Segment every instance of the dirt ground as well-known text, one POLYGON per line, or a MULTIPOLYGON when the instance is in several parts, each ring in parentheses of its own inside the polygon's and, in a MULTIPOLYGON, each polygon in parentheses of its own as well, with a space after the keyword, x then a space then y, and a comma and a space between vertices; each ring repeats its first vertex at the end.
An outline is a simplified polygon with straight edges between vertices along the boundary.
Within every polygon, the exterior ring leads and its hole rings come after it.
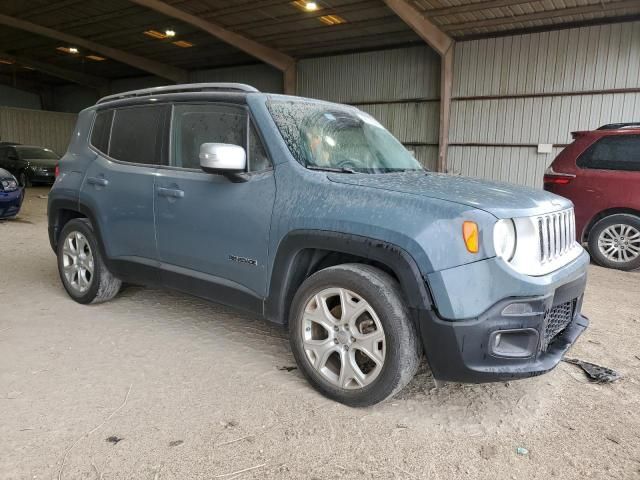
POLYGON ((640 478, 640 273, 622 273, 592 266, 584 310, 593 323, 568 355, 617 369, 624 377, 614 384, 591 384, 577 367, 564 363, 546 376, 516 382, 484 385, 449 384, 437 389, 425 368, 399 397, 370 409, 353 409, 329 401, 315 392, 295 369, 285 332, 258 319, 178 293, 131 287, 110 303, 84 307, 70 300, 61 286, 46 231, 46 188, 31 188, 19 219, 0 223, 0 479, 336 479, 435 479, 640 478))

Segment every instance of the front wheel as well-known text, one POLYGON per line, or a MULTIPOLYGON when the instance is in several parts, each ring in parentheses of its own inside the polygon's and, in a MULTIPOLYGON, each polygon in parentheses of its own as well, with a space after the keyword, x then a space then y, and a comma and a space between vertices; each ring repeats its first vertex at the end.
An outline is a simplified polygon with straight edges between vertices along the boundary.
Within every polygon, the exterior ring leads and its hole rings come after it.
POLYGON ((628 214, 616 214, 604 218, 594 225, 589 234, 589 249, 592 256, 598 264, 605 267, 623 270, 632 270, 640 268, 640 217, 628 214))
POLYGON ((18 181, 20 185, 21 186, 25 188, 33 186, 32 185, 32 183, 25 171, 23 171, 19 173, 18 181))
POLYGON ((93 229, 88 219, 75 219, 67 222, 60 235, 60 240, 57 247, 58 265, 59 274, 64 287, 71 298, 80 303, 84 304, 105 302, 116 296, 121 286, 121 281, 112 275, 104 263, 99 250, 93 229))
POLYGON ((385 272, 371 266, 358 264, 344 264, 319 271, 306 280, 295 295, 290 312, 290 342, 296 360, 303 373, 313 386, 327 397, 351 406, 369 406, 389 398, 399 391, 411 380, 419 366, 421 351, 416 329, 405 306, 397 281, 385 272))

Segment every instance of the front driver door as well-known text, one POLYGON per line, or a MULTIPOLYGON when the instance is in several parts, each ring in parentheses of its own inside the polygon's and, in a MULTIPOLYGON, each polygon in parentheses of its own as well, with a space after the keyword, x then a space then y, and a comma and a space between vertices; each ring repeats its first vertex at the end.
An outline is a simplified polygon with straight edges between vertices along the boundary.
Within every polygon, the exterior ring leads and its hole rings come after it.
POLYGON ((266 280, 270 223, 275 196, 275 182, 273 172, 258 133, 251 123, 246 106, 208 103, 204 104, 175 104, 172 115, 170 168, 159 168, 156 183, 156 223, 158 248, 166 285, 228 304, 251 307, 245 303, 253 301, 256 307, 266 295, 266 280), (224 176, 205 173, 199 167, 199 151, 201 143, 225 143, 243 146, 247 150, 248 168, 244 182, 233 181, 224 176))

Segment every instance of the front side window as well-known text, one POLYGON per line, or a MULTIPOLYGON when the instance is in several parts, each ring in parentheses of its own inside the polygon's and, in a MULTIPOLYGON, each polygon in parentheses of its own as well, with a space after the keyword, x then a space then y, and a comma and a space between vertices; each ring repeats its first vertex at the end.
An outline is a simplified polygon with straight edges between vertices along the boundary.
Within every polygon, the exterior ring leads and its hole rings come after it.
POLYGON ((400 142, 371 116, 352 107, 304 101, 271 101, 267 106, 291 153, 298 162, 309 168, 319 168, 345 170, 360 173, 383 173, 424 170, 421 165, 400 142))
POLYGON ((161 156, 163 139, 162 130, 162 122, 164 107, 160 105, 126 107, 115 110, 109 145, 108 155, 117 160, 134 163, 154 165, 163 164, 161 156))
POLYGON ((627 171, 640 171, 640 135, 618 135, 604 137, 591 146, 580 157, 577 162, 578 167, 589 169, 620 170, 627 171))
POLYGON ((173 145, 172 166, 194 169, 200 169, 199 154, 202 143, 220 143, 238 145, 246 148, 247 115, 244 109, 233 106, 208 104, 210 105, 174 105, 173 120, 173 145))

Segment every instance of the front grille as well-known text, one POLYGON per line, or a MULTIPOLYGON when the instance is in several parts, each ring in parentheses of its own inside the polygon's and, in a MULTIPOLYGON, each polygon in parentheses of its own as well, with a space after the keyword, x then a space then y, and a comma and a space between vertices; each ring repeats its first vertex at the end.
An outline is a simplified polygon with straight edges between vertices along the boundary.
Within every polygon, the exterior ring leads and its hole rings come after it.
POLYGON ((544 321, 544 335, 542 345, 542 350, 546 350, 549 345, 568 325, 572 320, 575 312, 576 300, 574 300, 555 306, 545 312, 544 321))
POLYGON ((575 219, 573 209, 569 209, 563 211, 538 217, 538 228, 540 252, 540 257, 542 264, 551 261, 561 256, 565 253, 576 243, 575 226, 575 219))

